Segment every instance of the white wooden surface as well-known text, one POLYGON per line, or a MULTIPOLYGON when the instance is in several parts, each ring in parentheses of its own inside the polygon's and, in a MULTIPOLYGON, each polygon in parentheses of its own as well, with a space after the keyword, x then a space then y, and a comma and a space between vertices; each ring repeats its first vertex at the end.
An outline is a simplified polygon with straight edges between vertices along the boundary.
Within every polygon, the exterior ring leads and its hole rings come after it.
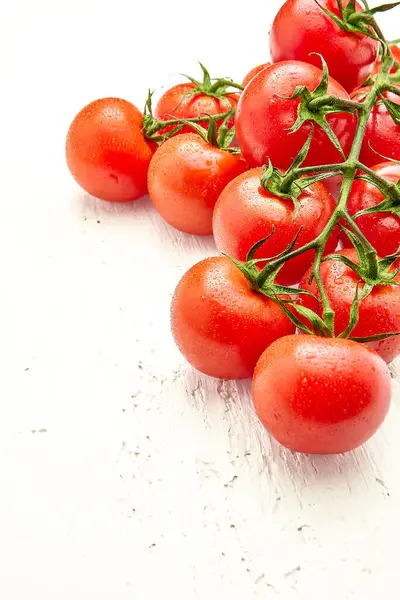
MULTIPOLYGON (((179 278, 196 260, 214 253, 214 243, 177 233, 163 223, 146 199, 132 205, 114 206, 88 197, 73 183, 64 164, 64 139, 70 120, 85 103, 108 94, 125 97, 142 106, 147 88, 172 82, 174 72, 195 72, 195 61, 200 58, 214 74, 241 77, 254 65, 267 60, 268 28, 281 1, 251 0, 237 8, 219 0, 154 2, 153 9, 136 0, 5 1, 0 8, 1 90, 0 166, 1 198, 0 239, 1 264, 0 490, 0 597, 5 600, 155 600, 160 598, 193 599, 355 599, 397 598, 400 581, 398 555, 400 527, 399 394, 396 386, 392 410, 381 432, 367 446, 348 456, 312 458, 289 453, 270 440, 253 415, 248 384, 213 381, 194 372, 177 353, 169 332, 169 300, 179 278)), ((397 37, 398 16, 385 18, 388 36, 397 37)))

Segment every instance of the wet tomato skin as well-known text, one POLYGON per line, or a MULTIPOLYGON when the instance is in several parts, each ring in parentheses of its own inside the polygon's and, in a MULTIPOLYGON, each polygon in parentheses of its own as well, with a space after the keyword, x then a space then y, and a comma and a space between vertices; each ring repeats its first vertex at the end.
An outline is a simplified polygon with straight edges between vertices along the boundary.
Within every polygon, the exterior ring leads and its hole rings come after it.
POLYGON ((196 264, 183 276, 174 293, 171 309, 171 323, 173 336, 180 351, 192 366, 206 375, 223 379, 238 379, 250 377, 257 361, 264 349, 277 338, 294 332, 294 326, 284 314, 277 303, 251 289, 248 281, 236 266, 225 256, 206 259, 196 264))
MULTIPOLYGON (((329 16, 325 14, 314 0, 287 0, 280 9, 273 22, 270 38, 271 55, 273 62, 288 60, 299 60, 307 62, 319 67, 321 63, 319 57, 312 53, 319 53, 324 57, 327 63, 330 75, 339 82, 349 92, 363 84, 372 72, 378 53, 379 44, 374 40, 366 36, 342 30, 329 16)), ((318 3, 340 17, 340 12, 337 0, 322 0, 318 3)), ((349 0, 343 0, 343 7, 347 6, 349 0)), ((363 10, 361 6, 357 3, 357 11, 363 10)))
POLYGON ((198 235, 212 235, 212 221, 214 207, 219 195, 228 183, 238 175, 247 170, 248 165, 240 155, 230 153, 209 144, 198 135, 193 133, 188 133, 171 138, 162 144, 156 152, 151 162, 148 175, 148 186, 150 198, 160 214, 168 223, 177 229, 187 233, 198 235))
MULTIPOLYGON (((218 250, 243 262, 249 250, 257 242, 272 233, 274 228, 274 233, 256 253, 256 258, 267 258, 275 256, 285 250, 301 229, 294 248, 301 246, 317 237, 327 223, 335 207, 334 199, 322 183, 318 182, 306 188, 299 198, 299 208, 296 218, 294 204, 291 200, 279 198, 267 191, 259 184, 264 170, 260 167, 247 171, 230 182, 221 193, 214 210, 213 225, 214 236, 218 250)), ((298 283, 304 273, 312 262, 315 253, 311 250, 287 262, 279 273, 277 279, 279 283, 287 285, 298 283)), ((333 251, 337 244, 337 230, 330 238, 327 245, 327 252, 333 251)))
MULTIPOLYGON (((235 117, 236 136, 244 157, 251 167, 261 166, 271 160, 274 166, 286 170, 290 166, 309 136, 313 126, 308 120, 294 133, 289 132, 297 119, 299 99, 288 100, 298 86, 305 86, 312 92, 319 86, 322 76, 322 70, 305 62, 295 61, 284 61, 265 68, 252 79, 241 94, 235 117)), ((338 163, 343 161, 341 154, 330 141, 323 129, 316 124, 314 131, 310 149, 304 162, 304 166, 338 163)), ((327 116, 327 121, 337 136, 346 156, 350 148, 355 129, 355 118, 346 113, 335 113, 327 116)), ((327 93, 349 100, 348 94, 338 82, 330 78, 327 93)))
MULTIPOLYGON (((357 224, 363 233, 374 247, 379 255, 383 257, 397 252, 400 247, 400 219, 397 215, 386 212, 363 215, 357 218, 357 224)), ((374 207, 384 201, 384 195, 373 185, 367 182, 360 180, 355 180, 352 186, 348 201, 348 208, 349 214, 353 216, 359 211, 374 207)), ((390 162, 385 162, 372 167, 372 170, 388 181, 397 184, 400 180, 400 165, 390 162)), ((347 235, 342 235, 341 238, 345 247, 351 248, 352 245, 347 235)))
MULTIPOLYGON (((379 334, 400 332, 400 286, 394 285, 376 286, 370 294, 359 303, 359 321, 350 336, 360 338, 379 334)), ((337 336, 345 330, 349 322, 351 306, 356 293, 356 289, 360 279, 352 269, 340 261, 328 260, 321 264, 320 273, 328 298, 335 313, 335 335, 337 336)), ((386 362, 392 362, 400 353, 400 335, 369 343, 386 362)), ((310 272, 308 271, 300 282, 300 287, 310 291, 319 299, 319 294, 315 281, 309 283, 310 272)), ((300 302, 305 306, 321 314, 321 307, 314 298, 307 296, 301 296, 300 302)), ((339 252, 358 264, 357 252, 353 249, 346 249, 339 252)), ((362 291, 364 285, 359 285, 359 295, 362 291)), ((396 276, 396 281, 400 284, 400 276, 396 276)))
POLYGON ((249 71, 243 80, 242 84, 245 88, 251 80, 260 72, 271 64, 272 63, 269 62, 262 64, 255 67, 249 71))
MULTIPOLYGON (((158 119, 163 121, 182 118, 186 119, 200 117, 203 115, 216 115, 226 113, 232 108, 236 108, 239 97, 237 93, 228 94, 222 99, 200 93, 187 97, 196 87, 194 83, 188 82, 174 86, 165 92, 159 100, 154 110, 154 116, 158 119)), ((193 132, 193 128, 187 125, 179 133, 188 133, 193 132)), ((159 132, 162 133, 171 130, 174 126, 170 126, 159 132)), ((198 123, 207 129, 207 121, 198 123)), ((233 118, 229 125, 233 125, 233 118)))
MULTIPOLYGON (((360 161, 367 166, 371 167, 380 163, 385 160, 382 156, 389 159, 400 160, 400 126, 395 123, 387 109, 383 103, 377 103, 372 109, 363 140, 360 155, 360 161)), ((370 90, 370 87, 357 89, 352 95, 352 99, 359 102, 363 102, 370 90)), ((396 104, 400 104, 400 97, 390 92, 384 92, 384 97, 396 104)))
POLYGON ((254 406, 258 416, 269 433, 280 443, 293 451, 315 454, 333 454, 351 451, 367 441, 377 430, 384 420, 389 409, 391 394, 391 381, 387 365, 373 350, 361 344, 347 340, 304 335, 291 335, 277 340, 266 349, 257 363, 252 384, 254 406))
POLYGON ((95 101, 83 108, 74 119, 68 131, 66 143, 66 160, 71 173, 79 185, 91 195, 106 201, 119 202, 136 200, 147 193, 147 172, 155 147, 146 140, 142 132, 142 113, 132 104, 120 98, 104 98, 95 101))

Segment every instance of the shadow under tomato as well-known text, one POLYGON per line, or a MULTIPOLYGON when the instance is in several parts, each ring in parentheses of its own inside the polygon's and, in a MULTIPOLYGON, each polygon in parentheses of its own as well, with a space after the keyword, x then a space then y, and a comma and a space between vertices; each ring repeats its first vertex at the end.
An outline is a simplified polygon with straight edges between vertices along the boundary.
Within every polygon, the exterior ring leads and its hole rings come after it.
POLYGON ((146 214, 152 206, 151 202, 148 195, 144 196, 138 200, 130 202, 115 202, 105 201, 94 197, 87 193, 83 192, 79 198, 80 205, 85 214, 91 212, 97 215, 108 215, 106 216, 118 215, 135 214, 139 216, 142 216, 146 214))

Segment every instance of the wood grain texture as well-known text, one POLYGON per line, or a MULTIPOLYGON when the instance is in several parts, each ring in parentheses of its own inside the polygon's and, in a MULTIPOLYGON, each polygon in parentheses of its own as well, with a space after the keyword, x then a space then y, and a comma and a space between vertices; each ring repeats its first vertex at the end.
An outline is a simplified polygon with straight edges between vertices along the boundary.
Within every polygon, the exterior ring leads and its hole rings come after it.
MULTIPOLYGON (((214 242, 177 233, 161 221, 147 198, 130 205, 114 206, 86 196, 72 181, 64 165, 63 146, 67 124, 84 103, 104 94, 123 95, 141 104, 148 84, 158 85, 173 71, 193 71, 195 58, 201 58, 216 72, 239 77, 265 57, 267 25, 281 2, 254 2, 253 16, 240 12, 232 16, 232 24, 254 47, 251 54, 235 48, 229 56, 216 53, 210 37, 193 48, 191 33, 182 26, 183 0, 177 1, 173 13, 157 3, 158 18, 179 29, 181 38, 173 35, 163 53, 150 50, 144 30, 131 31, 132 24, 145 18, 144 8, 119 0, 112 4, 92 1, 54 4, 40 0, 33 6, 27 2, 1 8, 1 50, 9 59, 2 74, 6 92, 0 100, 2 110, 0 251, 2 256, 0 413, 1 417, 0 596, 8 600, 81 600, 232 599, 331 600, 393 598, 399 583, 397 541, 400 532, 399 387, 394 379, 394 402, 384 427, 364 448, 342 457, 309 457, 290 453, 270 439, 253 413, 248 383, 222 382, 204 377, 190 368, 176 350, 169 331, 169 304, 175 285, 185 270, 198 260, 215 253, 214 242), (137 60, 146 47, 147 64, 137 60), (264 15, 254 25, 254 13, 264 15)), ((226 4, 207 0, 203 8, 222 18, 226 4)))

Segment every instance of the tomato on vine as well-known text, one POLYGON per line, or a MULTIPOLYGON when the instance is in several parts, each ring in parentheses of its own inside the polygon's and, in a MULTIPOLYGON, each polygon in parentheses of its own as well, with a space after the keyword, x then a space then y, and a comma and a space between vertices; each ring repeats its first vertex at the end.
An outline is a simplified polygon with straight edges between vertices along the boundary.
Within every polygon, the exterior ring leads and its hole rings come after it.
MULTIPOLYGON (((198 117, 205 115, 215 116, 225 113, 231 109, 235 109, 239 99, 239 93, 227 91, 233 86, 241 90, 242 86, 235 83, 229 79, 220 79, 212 80, 208 72, 200 62, 204 77, 203 82, 198 81, 192 78, 187 76, 190 81, 176 85, 166 91, 161 97, 155 107, 154 111, 154 115, 158 120, 165 121, 172 119, 186 119, 198 117)), ((193 132, 189 125, 183 127, 180 133, 188 133, 193 132)), ((200 126, 207 127, 207 120, 200 122, 200 126)), ((229 126, 233 126, 233 116, 229 126)), ((165 130, 166 132, 172 128, 170 127, 165 130)))
POLYGON ((250 377, 258 359, 267 346, 280 337, 294 332, 295 327, 274 300, 252 289, 250 282, 230 259, 223 257, 207 258, 196 264, 185 274, 176 288, 171 307, 171 323, 173 336, 178 347, 189 363, 204 374, 223 379, 237 379, 250 377))
MULTIPOLYGON (((396 45, 391 45, 390 48, 391 54, 394 60, 394 65, 391 67, 390 74, 394 74, 399 70, 400 66, 400 47, 396 45)), ((374 65, 373 74, 376 75, 378 74, 381 67, 382 62, 380 57, 379 57, 374 65)))
MULTIPOLYGON (((400 160, 400 96, 391 92, 385 92, 372 109, 366 129, 361 149, 360 156, 361 162, 368 166, 372 166, 376 165, 382 161, 384 156, 390 159, 400 160), (393 104, 393 109, 399 111, 399 117, 395 120, 389 111, 386 102, 393 104)), ((365 87, 357 90, 352 94, 352 99, 358 102, 364 102, 372 87, 365 87)))
MULTIPOLYGON (((317 237, 325 227, 335 208, 335 201, 322 182, 316 182, 304 188, 296 199, 296 203, 288 196, 280 196, 278 191, 268 187, 268 181, 262 168, 258 167, 245 172, 229 183, 222 192, 215 207, 213 221, 213 231, 218 250, 243 262, 249 250, 256 242, 270 235, 269 239, 257 250, 256 258, 272 257, 281 253, 296 239, 293 249, 298 248, 317 237)), ((316 251, 310 250, 286 262, 277 276, 277 281, 285 285, 297 283, 312 262, 316 251)), ((331 236, 327 246, 326 252, 333 251, 337 245, 337 233, 331 236)))
MULTIPOLYGON (((379 212, 362 214, 356 218, 356 222, 361 231, 373 246, 381 257, 397 253, 400 248, 400 219, 399 212, 394 207, 385 212, 379 212)), ((347 206, 349 214, 353 216, 362 211, 370 211, 385 202, 385 196, 383 192, 370 182, 358 179, 354 182, 350 192, 347 206)), ((371 170, 386 181, 396 185, 400 183, 400 165, 392 162, 385 162, 374 166, 371 170)), ((353 247, 347 235, 342 235, 344 247, 353 247)), ((397 191, 400 199, 400 184, 397 191)))
POLYGON ((291 164, 313 130, 313 137, 305 165, 318 165, 338 163, 348 154, 354 134, 355 118, 347 112, 332 112, 331 108, 325 111, 323 103, 327 95, 335 95, 344 106, 350 99, 346 91, 324 71, 308 63, 296 61, 285 61, 267 67, 252 79, 241 95, 237 109, 235 121, 237 140, 245 158, 252 167, 261 166, 270 160, 276 166, 285 170, 291 164))
MULTIPOLYGON (((358 321, 351 333, 352 338, 360 339, 383 334, 400 332, 400 275, 396 275, 392 285, 375 285, 369 295, 360 301, 358 309, 358 321)), ((366 284, 354 270, 347 264, 338 260, 329 259, 321 264, 320 273, 327 297, 335 314, 334 323, 334 332, 337 337, 344 332, 349 324, 352 307, 357 291, 360 298, 366 284)), ((386 362, 392 362, 400 353, 400 334, 392 337, 369 343, 386 362)), ((315 280, 310 283, 311 270, 304 275, 299 287, 313 293, 315 297, 305 295, 300 298, 301 304, 321 315, 322 311, 319 292, 315 280)), ((355 249, 346 249, 336 253, 359 265, 359 259, 355 249)))
POLYGON ((319 66, 318 57, 313 53, 318 53, 323 56, 327 63, 330 75, 337 81, 349 92, 362 85, 372 72, 377 58, 379 45, 377 41, 355 30, 357 14, 363 10, 357 2, 352 8, 348 0, 343 0, 341 7, 337 0, 287 0, 277 14, 273 23, 270 36, 271 55, 273 62, 292 60, 299 60, 319 66))
MULTIPOLYGON (((196 133, 188 133, 173 137, 162 144, 156 152, 151 162, 148 175, 148 187, 151 200, 164 220, 177 229, 187 233, 199 235, 211 235, 213 213, 214 207, 219 195, 228 183, 237 176, 247 170, 248 166, 241 155, 230 151, 221 140, 214 139, 214 145, 196 133)), ((232 130, 227 144, 234 135, 232 130)))
POLYGON ((271 64, 272 63, 268 62, 263 64, 262 64, 255 67, 251 70, 249 71, 245 77, 242 82, 243 87, 246 87, 251 80, 260 72, 271 64))
POLYGON ((388 367, 380 357, 370 348, 349 340, 324 338, 306 335, 291 335, 280 339, 269 346, 258 361, 253 378, 253 400, 256 413, 267 430, 277 441, 293 451, 315 454, 343 453, 353 450, 370 439, 383 422, 388 412, 391 395, 391 382, 388 367))

